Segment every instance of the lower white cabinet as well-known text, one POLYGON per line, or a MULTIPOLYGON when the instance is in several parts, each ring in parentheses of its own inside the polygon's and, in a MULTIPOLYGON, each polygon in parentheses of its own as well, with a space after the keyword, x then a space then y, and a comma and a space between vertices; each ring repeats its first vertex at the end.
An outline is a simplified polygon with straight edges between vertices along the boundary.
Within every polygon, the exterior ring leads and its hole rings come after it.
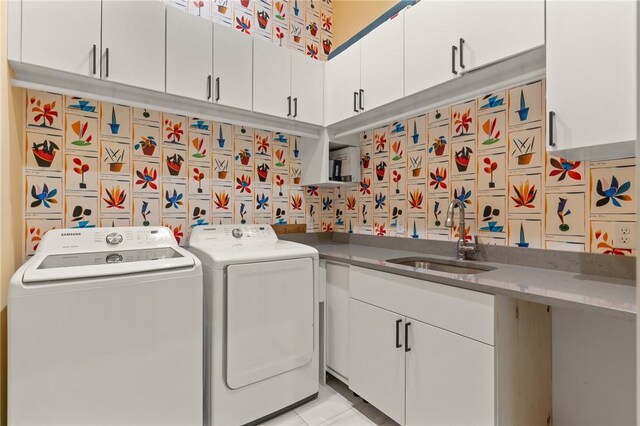
POLYGON ((349 388, 400 424, 425 426, 449 424, 462 425, 490 425, 495 424, 495 308, 496 296, 358 267, 349 266, 349 388))
POLYGON ((349 278, 349 266, 345 264, 326 262, 326 364, 332 373, 339 375, 342 379, 347 380, 349 376, 348 361, 348 346, 349 278))
POLYGON ((495 425, 494 404, 494 347, 424 323, 408 318, 408 334, 407 338, 409 350, 406 354, 405 362, 406 374, 406 414, 405 425, 495 425))
POLYGON ((355 299, 350 299, 349 311, 350 337, 349 355, 350 359, 349 387, 355 392, 400 424, 413 425, 491 425, 495 423, 494 406, 494 347, 419 321, 355 299))
POLYGON ((354 299, 350 299, 349 310, 350 337, 349 354, 350 358, 349 383, 350 388, 398 423, 404 424, 405 396, 405 349, 401 341, 404 337, 404 330, 405 318, 395 313, 354 299))

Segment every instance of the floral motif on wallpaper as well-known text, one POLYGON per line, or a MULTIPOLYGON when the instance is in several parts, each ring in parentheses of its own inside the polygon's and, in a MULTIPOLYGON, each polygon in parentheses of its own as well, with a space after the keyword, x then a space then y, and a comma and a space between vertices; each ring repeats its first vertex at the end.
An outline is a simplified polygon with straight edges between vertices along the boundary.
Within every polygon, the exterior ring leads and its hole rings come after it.
MULTIPOLYGON (((321 216, 322 228, 336 231, 411 238, 449 240, 458 239, 461 230, 444 228, 444 216, 450 200, 458 198, 465 206, 470 233, 477 234, 481 243, 526 248, 541 248, 621 255, 635 254, 634 250, 622 247, 615 234, 615 223, 628 224, 635 233, 637 208, 634 158, 597 162, 578 161, 548 154, 545 147, 545 80, 540 80, 492 92, 464 102, 430 111, 418 116, 362 132, 360 136, 360 157, 361 179, 352 189, 346 205, 352 216, 330 223, 330 216, 321 216)), ((319 198, 324 198, 332 189, 319 189, 319 198)), ((318 209, 307 202, 308 210, 318 209)))

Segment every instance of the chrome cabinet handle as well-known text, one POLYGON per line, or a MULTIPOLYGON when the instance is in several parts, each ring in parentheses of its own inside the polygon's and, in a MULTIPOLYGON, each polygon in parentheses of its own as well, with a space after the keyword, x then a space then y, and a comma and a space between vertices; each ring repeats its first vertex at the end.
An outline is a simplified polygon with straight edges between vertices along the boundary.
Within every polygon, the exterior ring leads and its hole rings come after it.
POLYGON ((358 107, 358 92, 353 92, 354 97, 353 98, 353 106, 354 112, 359 112, 358 107))
POLYGON ((361 89, 359 91, 359 108, 361 111, 364 110, 364 105, 363 107, 364 99, 364 91, 365 90, 361 89))
POLYGON ((555 147, 556 145, 554 138, 554 130, 555 112, 553 111, 549 111, 549 140, 548 142, 550 147, 555 147))
POLYGON ((405 352, 407 352, 411 351, 411 348, 409 346, 408 337, 408 333, 409 327, 411 324, 411 322, 407 322, 406 324, 405 322, 405 352))
POLYGON ((105 53, 105 77, 108 78, 109 76, 109 48, 106 48, 105 53))
POLYGON ((397 321, 396 319, 396 327, 395 331, 396 333, 396 342, 395 347, 397 348, 401 348, 402 346, 402 345, 399 340, 400 336, 399 335, 399 327, 402 322, 402 319, 398 319, 397 321))
POLYGON ((460 68, 464 69, 465 67, 464 63, 463 62, 463 48, 465 41, 463 38, 459 38, 459 58, 460 68))
POLYGON ((293 99, 294 105, 294 112, 293 116, 294 118, 297 117, 297 113, 298 109, 297 104, 298 106, 298 99, 297 97, 293 99))
POLYGON ((207 99, 210 100, 212 96, 212 77, 210 74, 207 78, 207 99))
POLYGON ((290 96, 287 97, 288 105, 288 112, 287 117, 290 117, 291 115, 291 103, 292 97, 290 96))
POLYGON ((96 60, 97 48, 96 44, 93 44, 92 51, 92 72, 95 76, 97 69, 96 60))
POLYGON ((217 103, 220 99, 220 77, 217 77, 216 80, 216 96, 215 100, 217 103))
POLYGON ((458 73, 456 69, 456 63, 455 65, 457 50, 458 49, 456 46, 452 46, 452 54, 451 59, 452 61, 451 66, 451 70, 454 75, 457 75, 458 73))

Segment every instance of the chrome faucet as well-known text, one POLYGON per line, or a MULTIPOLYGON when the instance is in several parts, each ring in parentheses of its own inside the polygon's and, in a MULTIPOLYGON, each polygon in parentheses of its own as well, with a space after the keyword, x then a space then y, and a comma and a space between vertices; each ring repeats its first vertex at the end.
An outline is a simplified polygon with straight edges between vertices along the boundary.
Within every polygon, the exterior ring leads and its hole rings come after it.
POLYGON ((457 206, 460 210, 459 229, 459 238, 457 246, 457 260, 465 260, 467 255, 477 252, 477 236, 474 237, 474 241, 469 243, 466 242, 465 206, 464 206, 463 202, 458 199, 453 199, 449 205, 447 212, 447 217, 445 221, 445 227, 453 228, 455 207, 457 206))

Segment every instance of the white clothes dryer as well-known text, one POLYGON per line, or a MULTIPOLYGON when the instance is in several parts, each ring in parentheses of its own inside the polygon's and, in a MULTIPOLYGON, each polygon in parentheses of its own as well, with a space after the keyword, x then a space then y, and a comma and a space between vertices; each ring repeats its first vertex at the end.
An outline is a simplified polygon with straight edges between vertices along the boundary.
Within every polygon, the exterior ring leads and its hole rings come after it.
POLYGON ((188 249, 199 258, 203 265, 205 308, 205 425, 238 425, 259 422, 316 397, 319 389, 318 346, 318 285, 319 269, 318 252, 314 248, 292 242, 279 240, 270 225, 214 225, 193 228, 188 249))

